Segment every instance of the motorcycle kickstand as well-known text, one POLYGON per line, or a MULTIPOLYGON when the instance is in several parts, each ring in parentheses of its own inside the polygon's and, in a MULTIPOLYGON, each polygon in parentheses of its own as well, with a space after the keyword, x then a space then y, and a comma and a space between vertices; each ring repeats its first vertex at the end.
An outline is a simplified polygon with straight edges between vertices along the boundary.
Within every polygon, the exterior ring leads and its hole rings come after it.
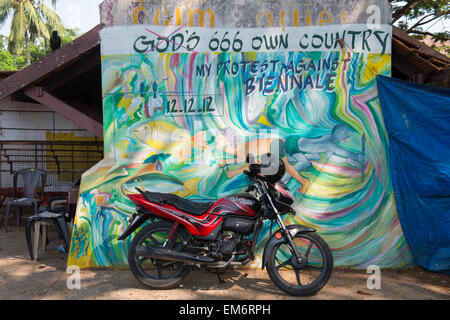
POLYGON ((220 274, 220 272, 218 268, 216 271, 218 279, 220 284, 224 284, 225 282, 222 278, 220 274))

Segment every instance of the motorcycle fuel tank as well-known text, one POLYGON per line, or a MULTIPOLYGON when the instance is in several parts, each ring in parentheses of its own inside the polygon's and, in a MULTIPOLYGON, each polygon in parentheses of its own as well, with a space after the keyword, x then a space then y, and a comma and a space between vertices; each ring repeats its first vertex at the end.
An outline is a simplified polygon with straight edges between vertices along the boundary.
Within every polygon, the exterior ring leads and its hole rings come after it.
POLYGON ((221 216, 228 216, 232 215, 236 216, 255 217, 259 211, 261 206, 260 201, 250 194, 244 193, 225 197, 221 199, 214 203, 208 213, 221 216))

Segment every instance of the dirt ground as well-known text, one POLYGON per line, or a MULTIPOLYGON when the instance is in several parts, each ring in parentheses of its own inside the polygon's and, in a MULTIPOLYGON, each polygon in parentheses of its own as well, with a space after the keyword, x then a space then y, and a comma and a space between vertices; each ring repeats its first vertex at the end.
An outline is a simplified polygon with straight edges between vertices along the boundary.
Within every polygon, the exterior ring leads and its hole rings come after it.
POLYGON ((31 261, 27 250, 23 226, 17 229, 12 223, 8 233, 4 233, 4 228, 0 228, 0 300, 86 300, 105 299, 128 300, 216 300, 220 299, 243 300, 283 300, 287 299, 362 300, 402 300, 406 299, 423 300, 450 300, 450 276, 440 273, 435 273, 419 268, 412 268, 401 270, 381 270, 381 289, 371 290, 367 288, 368 275, 365 270, 353 270, 336 268, 328 284, 316 296, 304 298, 291 297, 276 288, 264 270, 228 270, 223 277, 225 283, 219 283, 216 273, 196 271, 189 274, 180 288, 169 290, 148 290, 137 282, 129 270, 81 270, 81 289, 68 290, 67 285, 66 256, 55 248, 62 243, 52 230, 49 235, 50 243, 47 251, 39 250, 38 262, 31 261))

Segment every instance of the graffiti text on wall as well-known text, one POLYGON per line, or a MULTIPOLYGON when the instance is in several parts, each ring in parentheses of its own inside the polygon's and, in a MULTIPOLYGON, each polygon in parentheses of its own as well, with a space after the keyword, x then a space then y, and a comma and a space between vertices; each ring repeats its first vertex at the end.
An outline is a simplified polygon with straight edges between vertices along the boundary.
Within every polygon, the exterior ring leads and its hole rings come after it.
MULTIPOLYGON (((288 26, 309 26, 314 25, 314 21, 319 27, 328 24, 343 24, 348 23, 349 17, 349 9, 353 15, 356 8, 331 10, 324 7, 318 10, 317 3, 314 9, 311 3, 306 2, 301 6, 293 6, 292 2, 287 9, 283 9, 276 11, 272 10, 268 7, 262 6, 255 12, 255 18, 256 26, 272 27, 279 26, 284 29, 288 26)), ((223 10, 216 12, 210 7, 206 8, 194 8, 190 6, 182 7, 178 6, 173 8, 147 8, 144 4, 142 0, 138 0, 132 12, 132 23, 137 25, 140 24, 150 24, 165 26, 179 26, 186 25, 190 27, 197 26, 214 28, 216 25, 216 18, 223 14, 223 10)), ((381 19, 381 10, 379 6, 375 5, 370 5, 365 12, 367 23, 380 23, 381 19)), ((234 6, 233 15, 236 23, 243 18, 242 9, 234 6)))
MULTIPOLYGON (((252 59, 246 60, 239 56, 234 57, 228 60, 219 59, 214 62, 195 66, 195 74, 197 78, 222 77, 238 77, 244 80, 242 84, 246 97, 256 91, 265 95, 279 92, 287 92, 296 89, 301 90, 314 89, 329 92, 333 92, 336 73, 341 59, 338 57, 330 57, 316 61, 312 59, 308 59, 294 54, 288 61, 282 61, 278 59, 268 59, 260 61, 252 59)), ((349 59, 342 59, 343 64, 342 69, 346 70, 349 59)))
POLYGON ((326 29, 318 27, 288 28, 284 31, 280 28, 273 28, 269 30, 262 28, 238 29, 231 30, 225 29, 212 29, 151 26, 152 27, 133 26, 126 27, 118 26, 102 30, 102 40, 110 37, 121 29, 128 36, 102 43, 102 55, 144 53, 145 54, 154 52, 159 53, 249 52, 273 52, 302 51, 306 52, 317 51, 340 51, 342 45, 355 52, 385 54, 391 54, 391 26, 385 25, 357 25, 341 26, 337 25, 326 29))

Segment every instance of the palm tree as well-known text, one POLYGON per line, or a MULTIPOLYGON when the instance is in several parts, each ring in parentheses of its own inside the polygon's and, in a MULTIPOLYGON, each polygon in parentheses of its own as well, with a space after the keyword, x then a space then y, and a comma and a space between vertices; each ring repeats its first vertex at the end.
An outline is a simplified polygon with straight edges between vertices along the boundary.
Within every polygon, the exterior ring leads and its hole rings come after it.
MULTIPOLYGON (((12 15, 12 19, 8 45, 8 50, 12 53, 17 55, 24 44, 27 52, 27 65, 31 64, 29 44, 33 42, 39 37, 50 38, 50 34, 49 29, 58 31, 60 34, 64 34, 64 28, 62 25, 60 17, 50 8, 44 4, 42 0, 0 0, 0 26, 12 15)), ((52 0, 53 7, 57 0, 52 0)))

